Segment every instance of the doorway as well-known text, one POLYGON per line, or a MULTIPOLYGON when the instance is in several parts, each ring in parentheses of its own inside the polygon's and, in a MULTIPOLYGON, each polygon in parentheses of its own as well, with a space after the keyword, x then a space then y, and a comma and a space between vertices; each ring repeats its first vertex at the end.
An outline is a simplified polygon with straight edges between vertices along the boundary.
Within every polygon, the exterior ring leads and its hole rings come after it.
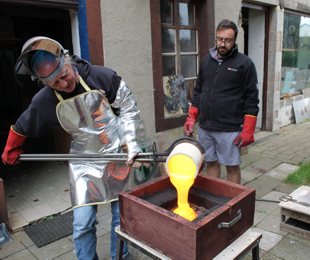
MULTIPOLYGON (((20 55, 23 44, 30 38, 36 36, 44 36, 49 37, 58 41, 63 45, 65 49, 72 50, 72 43, 70 14, 68 10, 55 8, 20 4, 1 3, 0 6, 0 145, 1 155, 5 146, 10 127, 14 125, 19 116, 27 109, 33 97, 41 88, 35 83, 26 87, 22 88, 16 82, 14 71, 15 63, 20 55)), ((50 130, 41 137, 29 139, 27 138, 23 148, 26 153, 50 153, 55 151, 54 131, 50 130)))
POLYGON ((268 34, 267 20, 268 16, 268 10, 266 7, 254 5, 253 4, 243 3, 242 6, 242 26, 244 30, 244 54, 250 57, 254 63, 256 67, 258 80, 259 98, 260 101, 259 104, 260 111, 257 118, 257 122, 256 126, 257 130, 265 130, 266 118, 266 108, 267 78, 267 58, 268 40, 266 37, 268 34))

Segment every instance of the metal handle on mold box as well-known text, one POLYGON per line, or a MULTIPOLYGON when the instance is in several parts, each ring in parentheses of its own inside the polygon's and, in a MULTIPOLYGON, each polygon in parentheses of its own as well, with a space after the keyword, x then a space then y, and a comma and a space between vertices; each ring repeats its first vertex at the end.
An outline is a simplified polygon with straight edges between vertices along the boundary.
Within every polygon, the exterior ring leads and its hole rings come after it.
POLYGON ((241 210, 240 208, 237 212, 237 217, 230 222, 223 222, 219 224, 218 225, 218 229, 220 229, 222 227, 230 227, 235 224, 238 220, 240 220, 242 216, 241 211, 241 210))

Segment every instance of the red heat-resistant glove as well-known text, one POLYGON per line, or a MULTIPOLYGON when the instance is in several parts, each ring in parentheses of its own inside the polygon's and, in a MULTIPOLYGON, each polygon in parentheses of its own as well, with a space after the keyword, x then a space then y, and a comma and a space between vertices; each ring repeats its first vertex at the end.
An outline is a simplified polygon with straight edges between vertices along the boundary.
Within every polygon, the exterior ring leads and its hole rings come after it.
POLYGON ((234 144, 239 145, 238 147, 240 148, 244 146, 246 146, 254 142, 254 136, 257 118, 257 117, 249 115, 245 115, 244 118, 243 129, 240 135, 235 139, 234 144))
POLYGON ((193 130, 196 119, 199 115, 199 113, 198 108, 191 106, 189 106, 189 110, 187 120, 184 125, 184 132, 188 137, 192 137, 193 130))
POLYGON ((6 145, 4 151, 2 155, 2 160, 4 164, 9 164, 14 165, 19 163, 18 159, 19 157, 19 155, 23 153, 23 150, 21 148, 26 138, 26 136, 18 134, 18 133, 13 130, 13 126, 11 126, 6 145))

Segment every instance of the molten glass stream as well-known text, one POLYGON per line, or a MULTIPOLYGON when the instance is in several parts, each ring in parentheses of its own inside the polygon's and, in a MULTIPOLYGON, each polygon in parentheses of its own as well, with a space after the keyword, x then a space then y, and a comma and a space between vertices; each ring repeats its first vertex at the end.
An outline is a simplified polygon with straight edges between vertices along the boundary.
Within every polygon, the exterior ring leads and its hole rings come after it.
POLYGON ((172 157, 171 158, 168 163, 168 168, 170 175, 170 181, 175 187, 177 191, 178 199, 178 203, 177 201, 178 206, 173 212, 191 221, 195 219, 196 217, 195 211, 189 206, 188 201, 189 188, 193 185, 195 177, 196 168, 195 164, 191 158, 185 155, 181 154, 177 154, 172 157))

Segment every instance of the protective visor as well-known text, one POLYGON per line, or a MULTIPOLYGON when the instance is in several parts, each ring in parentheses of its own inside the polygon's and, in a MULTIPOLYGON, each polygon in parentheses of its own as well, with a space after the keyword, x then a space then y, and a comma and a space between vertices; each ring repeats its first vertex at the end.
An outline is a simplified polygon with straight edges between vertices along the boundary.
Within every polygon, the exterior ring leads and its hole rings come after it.
POLYGON ((15 73, 16 79, 18 83, 22 87, 30 83, 37 78, 39 78, 45 81, 49 81, 54 79, 61 71, 64 65, 65 54, 66 52, 60 44, 56 41, 46 37, 38 36, 40 37, 35 37, 28 40, 24 45, 22 49, 22 53, 18 59, 15 65, 15 73), (56 56, 60 58, 60 61, 56 69, 48 76, 44 78, 41 78, 37 76, 31 65, 31 60, 38 50, 46 51, 51 53, 56 56))

